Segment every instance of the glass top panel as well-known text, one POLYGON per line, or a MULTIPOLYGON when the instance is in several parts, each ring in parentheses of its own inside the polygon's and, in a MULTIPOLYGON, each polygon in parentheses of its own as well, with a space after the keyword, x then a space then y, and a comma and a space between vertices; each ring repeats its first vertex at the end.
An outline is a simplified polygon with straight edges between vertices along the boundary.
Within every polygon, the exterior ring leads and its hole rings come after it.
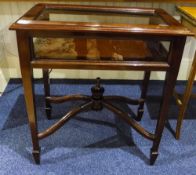
POLYGON ((44 9, 42 13, 35 19, 37 20, 50 21, 54 21, 73 22, 82 22, 104 24, 150 24, 163 25, 167 25, 161 18, 161 17, 156 14, 135 14, 127 13, 123 13, 101 12, 93 12, 73 10, 61 9, 50 9, 46 8, 48 9, 44 9))

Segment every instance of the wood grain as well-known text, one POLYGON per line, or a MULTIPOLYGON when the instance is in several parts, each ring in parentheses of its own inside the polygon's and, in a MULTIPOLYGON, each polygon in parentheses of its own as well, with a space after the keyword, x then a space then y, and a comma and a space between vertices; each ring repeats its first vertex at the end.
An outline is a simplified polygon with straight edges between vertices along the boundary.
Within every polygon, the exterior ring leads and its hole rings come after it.
MULTIPOLYGON (((62 126, 79 112, 87 109, 100 110, 104 107, 117 114, 123 120, 137 131, 144 137, 153 141, 153 145, 151 149, 150 158, 150 164, 153 165, 158 155, 158 151, 169 108, 169 104, 178 74, 186 37, 193 34, 176 21, 168 14, 162 10, 158 9, 134 8, 126 8, 98 6, 79 6, 43 4, 39 4, 34 7, 9 28, 16 31, 18 43, 20 62, 24 88, 27 110, 31 131, 33 146, 33 153, 36 163, 40 163, 40 157, 39 140, 50 135, 62 126), (59 69, 82 69, 105 70, 132 70, 130 71, 140 70, 146 72, 144 80, 145 85, 142 89, 142 99, 146 97, 147 86, 150 76, 150 71, 166 71, 166 77, 157 125, 154 133, 149 132, 133 119, 131 119, 129 114, 123 111, 112 104, 105 100, 103 95, 104 89, 100 84, 100 80, 98 77, 96 85, 91 88, 92 95, 90 101, 82 105, 71 110, 56 123, 49 128, 42 132, 37 132, 37 119, 34 101, 33 80, 33 68, 50 69, 56 68, 59 69), (79 60, 75 61, 50 59, 35 59, 33 52, 32 38, 38 36, 42 37, 46 36, 51 37, 67 37, 76 38, 81 37, 85 38, 92 37, 95 39, 101 38, 110 39, 120 39, 127 40, 131 38, 134 39, 141 39, 145 42, 153 42, 155 46, 163 41, 169 41, 170 44, 166 58, 164 61, 159 61, 158 59, 154 61, 146 59, 145 61, 125 61, 79 60), (146 13, 160 15, 167 25, 163 26, 159 26, 159 24, 138 25, 120 24, 85 23, 79 22, 72 23, 68 22, 38 21, 34 20, 41 12, 44 9, 50 7, 61 8, 65 11, 70 11, 73 9, 80 11, 97 13, 108 12, 108 16, 112 13, 146 15, 146 13)), ((125 98, 121 98, 119 99, 129 103, 138 102, 125 98)), ((49 86, 48 80, 49 78, 47 74, 45 86, 49 86)), ((56 102, 61 100, 65 101, 68 99, 64 97, 63 99, 56 99, 56 102)), ((44 89, 47 90, 46 95, 50 96, 49 89, 44 89)), ((143 109, 143 105, 142 104, 139 109, 142 113, 143 109)), ((112 96, 113 99, 118 99, 120 97, 112 96)), ((77 96, 74 96, 74 98, 81 98, 77 96)), ((73 96, 67 98, 72 99, 73 99, 73 96)), ((141 48, 139 51, 142 52, 141 48)))

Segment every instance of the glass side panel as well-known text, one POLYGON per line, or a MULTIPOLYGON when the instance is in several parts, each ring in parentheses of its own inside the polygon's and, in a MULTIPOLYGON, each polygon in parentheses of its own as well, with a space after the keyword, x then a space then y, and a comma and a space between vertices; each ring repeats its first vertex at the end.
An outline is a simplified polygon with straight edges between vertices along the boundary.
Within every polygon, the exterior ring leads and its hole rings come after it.
POLYGON ((34 55, 36 59, 43 58, 55 59, 74 60, 80 60, 103 61, 132 61, 141 60, 155 61, 153 60, 160 61, 166 61, 168 52, 167 47, 163 46, 166 45, 169 47, 169 42, 166 42, 164 45, 160 42, 150 42, 152 41, 145 42, 141 40, 128 40, 96 39, 88 38, 90 39, 78 38, 33 38, 34 50, 34 55))
POLYGON ((155 14, 144 15, 136 14, 138 15, 132 14, 112 13, 94 12, 74 11, 58 9, 59 10, 51 9, 46 9, 35 19, 37 20, 54 21, 73 22, 82 22, 97 23, 102 24, 100 23, 111 24, 150 24, 163 25, 167 25, 159 16, 155 14))

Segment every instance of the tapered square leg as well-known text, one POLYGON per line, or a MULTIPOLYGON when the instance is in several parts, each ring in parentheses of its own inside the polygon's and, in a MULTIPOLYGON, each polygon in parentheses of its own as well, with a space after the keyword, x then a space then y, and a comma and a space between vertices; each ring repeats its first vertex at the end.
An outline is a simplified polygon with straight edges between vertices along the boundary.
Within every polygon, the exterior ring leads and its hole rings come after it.
POLYGON ((155 163, 156 160, 158 155, 158 151, 164 128, 167 118, 169 106, 169 103, 171 99, 175 85, 181 60, 184 46, 185 42, 185 38, 181 39, 183 40, 178 39, 180 40, 176 39, 171 45, 171 52, 168 59, 170 64, 170 68, 166 73, 165 86, 164 84, 162 99, 160 107, 159 115, 156 127, 155 134, 155 138, 153 141, 153 145, 151 149, 150 162, 151 165, 155 163), (175 56, 175 60, 174 58, 175 56))
POLYGON ((188 80, 187 85, 185 91, 183 95, 182 104, 179 109, 179 112, 177 122, 175 138, 178 139, 180 138, 180 133, 182 124, 184 117, 185 112, 187 108, 188 103, 192 92, 192 88, 193 86, 196 73, 196 52, 194 58, 192 65, 188 80))
POLYGON ((36 161, 36 163, 39 163, 39 157, 40 157, 39 153, 40 151, 38 134, 37 125, 37 117, 35 107, 35 97, 34 93, 33 76, 33 70, 31 64, 31 60, 29 47, 25 47, 30 44, 28 43, 30 42, 26 32, 21 31, 20 33, 18 30, 17 34, 18 48, 19 52, 20 62, 21 72, 23 85, 24 91, 24 95, 25 99, 26 107, 31 135, 33 147, 33 155, 36 161))
POLYGON ((50 96, 50 85, 49 70, 47 69, 43 69, 43 73, 44 87, 45 104, 45 108, 46 114, 48 119, 51 119, 51 112, 52 108, 50 102, 45 98, 48 96, 50 96))
MULTIPOLYGON (((141 96, 140 98, 145 100, 146 98, 148 87, 150 77, 150 73, 152 72, 149 71, 145 71, 144 76, 144 78, 142 84, 141 96)), ((144 109, 144 100, 143 102, 139 104, 137 115, 136 119, 137 121, 141 121, 143 115, 144 109)))
POLYGON ((34 160, 36 164, 40 164, 40 148, 37 150, 33 150, 32 152, 34 159, 34 160))
POLYGON ((154 165, 155 162, 158 156, 158 152, 157 151, 153 151, 153 149, 151 149, 150 154, 150 165, 154 165))

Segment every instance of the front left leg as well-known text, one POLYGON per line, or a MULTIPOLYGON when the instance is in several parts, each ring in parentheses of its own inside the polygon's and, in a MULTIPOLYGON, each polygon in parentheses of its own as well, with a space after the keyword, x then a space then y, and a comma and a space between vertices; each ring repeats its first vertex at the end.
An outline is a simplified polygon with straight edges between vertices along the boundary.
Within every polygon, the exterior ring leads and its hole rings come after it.
POLYGON ((23 86, 24 90, 24 94, 26 105, 26 107, 28 118, 31 134, 33 149, 32 153, 34 157, 36 164, 39 164, 40 162, 40 151, 38 135, 37 123, 37 119, 35 107, 35 98, 34 94, 33 77, 33 70, 31 66, 30 54, 29 43, 29 39, 27 34, 25 33, 27 32, 17 32, 17 36, 18 46, 20 61, 20 65, 22 77, 23 86))

